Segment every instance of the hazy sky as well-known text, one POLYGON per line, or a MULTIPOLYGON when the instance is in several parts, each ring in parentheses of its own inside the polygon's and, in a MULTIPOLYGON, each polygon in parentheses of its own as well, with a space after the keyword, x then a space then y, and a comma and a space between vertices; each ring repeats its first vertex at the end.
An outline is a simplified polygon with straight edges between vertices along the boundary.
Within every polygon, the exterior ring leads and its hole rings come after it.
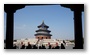
MULTIPOLYGON (((35 38, 34 34, 37 33, 34 31, 38 30, 37 26, 41 24, 44 19, 44 23, 49 26, 49 30, 51 30, 51 34, 54 35, 50 37, 53 39, 74 39, 74 22, 73 17, 74 19, 73 15, 73 11, 72 11, 68 8, 61 7, 60 5, 46 5, 42 6, 26 6, 25 8, 18 10, 14 13, 14 39, 30 38, 35 38)), ((5 37, 6 29, 6 14, 4 11, 4 35, 5 37)), ((82 16, 83 20, 82 19, 83 27, 83 32, 84 30, 84 12, 82 12, 82 16)))

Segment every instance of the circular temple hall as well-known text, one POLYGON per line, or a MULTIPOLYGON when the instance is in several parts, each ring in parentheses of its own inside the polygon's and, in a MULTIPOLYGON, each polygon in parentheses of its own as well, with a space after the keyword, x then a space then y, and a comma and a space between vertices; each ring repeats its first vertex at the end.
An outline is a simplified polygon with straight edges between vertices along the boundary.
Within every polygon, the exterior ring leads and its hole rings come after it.
POLYGON ((36 36, 35 38, 40 40, 45 39, 51 39, 52 34, 51 36, 50 32, 52 31, 48 30, 49 26, 47 26, 44 22, 44 20, 41 25, 38 26, 39 29, 37 30, 36 31, 35 37, 36 36))

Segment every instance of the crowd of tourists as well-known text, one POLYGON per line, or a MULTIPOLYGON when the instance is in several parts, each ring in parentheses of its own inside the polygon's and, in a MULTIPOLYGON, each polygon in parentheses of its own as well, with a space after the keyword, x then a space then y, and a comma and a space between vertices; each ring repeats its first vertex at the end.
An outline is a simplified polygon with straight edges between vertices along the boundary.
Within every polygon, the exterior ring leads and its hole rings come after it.
POLYGON ((58 43, 56 43, 53 45, 51 45, 48 41, 48 44, 44 45, 42 44, 41 46, 35 45, 30 44, 30 42, 26 43, 29 45, 25 46, 25 45, 22 41, 21 43, 21 47, 20 47, 15 44, 14 43, 13 49, 65 49, 65 47, 63 43, 62 42, 60 46, 59 47, 58 43))

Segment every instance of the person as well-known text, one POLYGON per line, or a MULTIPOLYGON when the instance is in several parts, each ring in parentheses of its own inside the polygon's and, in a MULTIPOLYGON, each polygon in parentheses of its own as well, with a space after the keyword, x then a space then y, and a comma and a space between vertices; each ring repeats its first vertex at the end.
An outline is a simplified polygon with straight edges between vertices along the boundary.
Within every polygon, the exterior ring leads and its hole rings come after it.
POLYGON ((57 42, 56 45, 55 49, 60 49, 60 45, 59 47, 57 42))
POLYGON ((25 43, 24 45, 22 41, 21 44, 22 45, 20 49, 25 49, 25 43))
POLYGON ((49 48, 47 49, 51 49, 51 46, 49 42, 48 43, 49 48))
POLYGON ((35 45, 33 45, 33 49, 37 49, 37 46, 35 45))
POLYGON ((26 46, 26 49, 32 49, 32 47, 30 43, 31 42, 28 42, 28 46, 26 46))
POLYGON ((44 45, 42 45, 42 49, 46 49, 44 45))
POLYGON ((61 43, 61 49, 65 49, 64 45, 61 43))
POLYGON ((42 49, 41 45, 40 47, 39 45, 39 49, 42 49))

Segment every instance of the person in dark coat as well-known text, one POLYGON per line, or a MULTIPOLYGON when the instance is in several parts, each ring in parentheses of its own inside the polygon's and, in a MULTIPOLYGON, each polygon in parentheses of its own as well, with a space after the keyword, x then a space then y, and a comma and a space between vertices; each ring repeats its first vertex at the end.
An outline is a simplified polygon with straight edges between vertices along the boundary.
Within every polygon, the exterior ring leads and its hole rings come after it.
POLYGON ((66 44, 66 43, 63 39, 63 43, 66 44))
POLYGON ((44 45, 42 45, 42 49, 46 49, 44 45))
POLYGON ((22 45, 21 49, 25 49, 25 45, 26 44, 22 45))
POLYGON ((40 47, 39 45, 39 49, 42 49, 41 45, 40 47))
POLYGON ((24 45, 22 41, 21 44, 22 45, 20 49, 25 49, 25 43, 24 45))
POLYGON ((37 49, 37 46, 35 45, 33 45, 33 49, 37 49))
POLYGON ((28 46, 26 46, 26 49, 32 49, 32 47, 30 43, 31 42, 28 42, 28 46))
POLYGON ((48 44, 49 48, 47 49, 51 49, 51 46, 49 42, 48 44))
POLYGON ((59 47, 57 42, 56 45, 55 49, 60 49, 60 45, 59 47))
POLYGON ((65 49, 64 45, 61 43, 61 49, 65 49))

